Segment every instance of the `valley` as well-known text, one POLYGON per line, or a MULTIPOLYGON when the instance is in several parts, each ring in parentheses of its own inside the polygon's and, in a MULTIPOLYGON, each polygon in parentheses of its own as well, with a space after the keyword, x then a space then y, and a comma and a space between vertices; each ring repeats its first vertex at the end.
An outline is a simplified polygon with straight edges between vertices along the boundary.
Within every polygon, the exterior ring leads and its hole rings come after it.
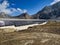
POLYGON ((22 1, 22 0, 18 0, 18 1, 14 0, 15 1, 14 4, 12 0, 9 2, 9 0, 3 0, 2 2, 0 1, 0 45, 60 45, 60 0, 54 0, 54 2, 50 2, 55 4, 52 4, 52 5, 48 4, 50 0, 49 1, 45 0, 45 2, 44 1, 40 0, 35 3, 36 0, 33 1, 33 0, 32 1, 31 0, 29 1, 29 0, 27 1, 25 0, 25 1, 22 1), (27 5, 27 2, 30 3, 29 5, 27 5), (11 2, 12 1, 12 4, 10 4, 11 2), (37 3, 39 2, 39 4, 36 4, 37 3), (24 9, 26 8, 27 10, 24 9), (17 3, 15 4, 15 2, 17 3), (43 1, 44 3, 42 3, 43 1), (22 3, 21 5, 20 3, 22 3), (47 3, 48 5, 46 5, 47 3), (35 11, 36 13, 34 13, 35 11), (19 1, 22 1, 22 2, 19 1), (46 4, 45 4, 46 1, 46 4), (21 6, 21 9, 20 6, 21 6), (55 3, 55 2, 57 2, 55 3), (30 4, 32 4, 30 5, 30 4), (44 4, 42 5, 42 4, 44 4), (22 7, 24 7, 22 8, 22 7), (43 8, 41 9, 41 8, 43 8), (29 14, 29 13, 31 13, 29 14), (25 1, 26 1, 26 2, 25 1), (31 1, 31 2, 30 1, 31 1), (34 3, 35 3, 35 4, 34 3), (45 5, 45 6, 44 5, 45 5), (49 6, 48 5, 49 5, 49 6), (40 8, 39 7, 40 7, 40 8), (32 13, 33 13, 33 14, 32 13), (31 14, 31 15, 30 15, 31 14), (13 16, 14 15, 14 16, 13 16))

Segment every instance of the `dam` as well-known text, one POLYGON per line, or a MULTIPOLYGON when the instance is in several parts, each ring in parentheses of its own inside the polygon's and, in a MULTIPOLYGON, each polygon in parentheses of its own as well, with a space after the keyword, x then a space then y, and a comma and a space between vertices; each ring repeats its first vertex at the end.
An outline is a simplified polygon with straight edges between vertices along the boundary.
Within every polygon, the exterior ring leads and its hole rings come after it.
POLYGON ((3 18, 5 19, 1 18, 0 21, 0 26, 11 26, 12 25, 17 26, 21 26, 33 24, 39 24, 47 21, 48 20, 38 19, 9 19, 3 18))
MULTIPOLYGON (((2 32, 11 32, 24 30, 29 28, 30 27, 36 26, 39 25, 43 25, 47 24, 48 20, 46 20, 40 19, 42 20, 38 19, 4 19, 0 20, 0 29, 2 30, 0 32, 4 31, 2 32)), ((58 20, 50 20, 53 21, 60 21, 58 20)))
POLYGON ((21 26, 33 24, 41 24, 41 23, 49 21, 49 20, 52 21, 56 21, 59 22, 60 20, 54 19, 52 19, 46 20, 48 19, 17 19, 11 18, 13 19, 7 18, 0 18, 0 26, 11 26, 12 25, 17 26, 21 26))

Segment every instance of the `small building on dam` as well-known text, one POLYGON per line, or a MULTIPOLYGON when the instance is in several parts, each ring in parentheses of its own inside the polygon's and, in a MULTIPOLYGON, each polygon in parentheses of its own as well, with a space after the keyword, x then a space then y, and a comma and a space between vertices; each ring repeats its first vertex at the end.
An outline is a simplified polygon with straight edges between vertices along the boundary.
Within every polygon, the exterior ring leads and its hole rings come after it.
POLYGON ((5 26, 5 22, 4 21, 0 21, 0 27, 5 26))

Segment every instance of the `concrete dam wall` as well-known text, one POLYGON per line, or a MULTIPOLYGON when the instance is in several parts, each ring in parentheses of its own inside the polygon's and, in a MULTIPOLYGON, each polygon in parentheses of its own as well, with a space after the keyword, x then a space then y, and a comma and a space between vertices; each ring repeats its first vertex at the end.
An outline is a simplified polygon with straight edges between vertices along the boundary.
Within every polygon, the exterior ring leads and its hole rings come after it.
POLYGON ((40 24, 46 21, 0 21, 0 26, 9 26, 13 25, 16 26, 21 26, 33 24, 40 24))

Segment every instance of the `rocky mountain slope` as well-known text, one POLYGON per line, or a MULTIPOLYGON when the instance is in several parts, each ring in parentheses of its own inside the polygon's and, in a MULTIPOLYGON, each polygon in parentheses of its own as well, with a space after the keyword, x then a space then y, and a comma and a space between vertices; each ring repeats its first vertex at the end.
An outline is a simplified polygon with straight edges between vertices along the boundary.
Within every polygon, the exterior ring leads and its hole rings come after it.
POLYGON ((16 16, 12 17, 14 18, 25 19, 32 19, 32 15, 31 17, 28 13, 23 13, 23 14, 16 16))
POLYGON ((0 18, 11 18, 11 16, 7 14, 6 14, 3 12, 0 13, 0 18))
POLYGON ((37 18, 42 19, 55 19, 60 17, 60 2, 57 3, 53 5, 44 7, 43 9, 33 16, 36 16, 33 18, 35 18, 39 19, 37 18))

